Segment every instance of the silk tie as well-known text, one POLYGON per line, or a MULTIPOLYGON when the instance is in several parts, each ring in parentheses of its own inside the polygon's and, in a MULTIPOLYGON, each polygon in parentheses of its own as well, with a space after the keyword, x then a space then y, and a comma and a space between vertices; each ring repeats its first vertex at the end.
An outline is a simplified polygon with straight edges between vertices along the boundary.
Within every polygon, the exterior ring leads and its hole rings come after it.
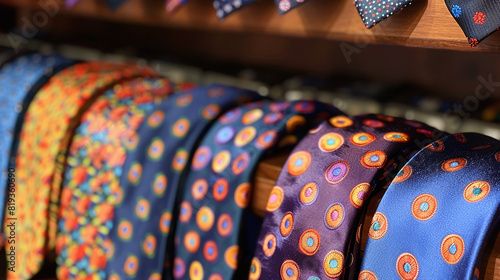
MULTIPOLYGON (((150 69, 142 69, 132 66, 104 63, 80 63, 65 69, 52 77, 35 96, 27 111, 20 136, 20 140, 16 158, 16 209, 14 215, 8 215, 19 219, 15 222, 17 231, 15 239, 17 259, 15 272, 8 271, 8 279, 27 279, 37 273, 44 259, 45 253, 53 249, 56 229, 60 184, 56 183, 61 181, 61 175, 56 175, 64 169, 67 150, 74 130, 86 108, 107 88, 122 80, 136 76, 149 75, 150 69)), ((4 224, 4 230, 8 229, 4 224)))
POLYGON ((473 0, 469 1, 461 0, 444 0, 450 12, 462 29, 472 47, 476 46, 484 39, 500 28, 500 2, 488 0, 473 0))
POLYGON ((412 0, 398 0, 392 1, 370 0, 355 0, 355 5, 364 23, 366 28, 371 28, 381 21, 398 12, 412 3, 412 0))
POLYGON ((173 265, 173 274, 175 279, 243 279, 248 277, 248 272, 258 233, 262 220, 248 210, 252 192, 251 177, 260 158, 279 147, 295 145, 298 138, 305 134, 306 128, 315 123, 318 119, 340 114, 338 110, 322 103, 301 101, 288 103, 266 101, 248 104, 230 111, 218 119, 203 138, 200 146, 195 153, 187 179, 178 217, 179 221, 175 234, 175 257, 173 265))
MULTIPOLYGON (((0 133, 0 209, 2 209, 1 218, 4 214, 5 188, 7 185, 7 172, 15 167, 15 155, 17 148, 19 133, 21 129, 25 113, 34 95, 47 81, 54 74, 75 62, 70 59, 64 58, 58 55, 44 55, 34 53, 19 57, 12 61, 4 65, 0 71, 0 116, 1 120, 0 133)), ((10 180, 10 186, 15 186, 15 178, 10 180)), ((11 206, 16 205, 11 201, 11 206)), ((15 174, 15 171, 10 174, 15 174)))
POLYGON ((290 10, 305 2, 305 0, 274 0, 280 14, 282 15, 286 13, 290 10))
POLYGON ((500 142, 490 137, 473 133, 450 135, 433 143, 413 157, 401 171, 388 188, 379 205, 370 226, 359 279, 471 279, 479 279, 479 269, 480 257, 486 241, 498 234, 498 215, 500 199, 500 142))
POLYGON ((421 123, 377 115, 364 115, 354 117, 336 116, 322 123, 320 127, 314 130, 299 143, 288 159, 271 193, 266 207, 267 211, 250 271, 250 279, 281 279, 285 280, 300 279, 347 279, 347 270, 357 254, 353 250, 353 241, 359 242, 358 222, 362 209, 370 194, 380 189, 395 176, 394 171, 403 166, 408 155, 419 150, 418 145, 426 146, 422 142, 433 136, 433 129, 421 123))
MULTIPOLYGON (((263 99, 257 93, 226 86, 212 85, 177 94, 155 107, 137 133, 137 139, 128 147, 129 151, 120 182, 121 192, 123 197, 115 211, 113 222, 115 226, 110 234, 110 238, 114 253, 109 260, 107 268, 109 279, 161 279, 165 259, 172 250, 172 242, 166 242, 173 237, 169 234, 175 227, 175 223, 172 219, 175 203, 181 179, 185 174, 198 140, 206 131, 210 125, 219 115, 241 103, 263 99)), ((201 160, 206 160, 207 155, 200 155, 201 160)))
POLYGON ((107 251, 109 243, 109 232, 113 225, 113 210, 114 206, 123 194, 120 189, 119 181, 126 154, 125 145, 137 137, 136 131, 143 120, 146 113, 152 110, 154 101, 159 102, 161 98, 171 93, 172 89, 169 81, 165 79, 148 79, 140 78, 131 81, 116 85, 99 98, 82 117, 82 122, 77 129, 68 156, 67 165, 61 198, 61 207, 59 225, 60 232, 57 238, 58 269, 57 274, 59 279, 76 279, 89 276, 93 279, 107 279, 104 271, 107 257, 112 251, 107 251))
POLYGON ((216 15, 220 18, 218 19, 223 19, 230 14, 243 7, 249 4, 254 2, 256 0, 228 0, 230 1, 222 0, 213 0, 213 6, 216 11, 216 15))

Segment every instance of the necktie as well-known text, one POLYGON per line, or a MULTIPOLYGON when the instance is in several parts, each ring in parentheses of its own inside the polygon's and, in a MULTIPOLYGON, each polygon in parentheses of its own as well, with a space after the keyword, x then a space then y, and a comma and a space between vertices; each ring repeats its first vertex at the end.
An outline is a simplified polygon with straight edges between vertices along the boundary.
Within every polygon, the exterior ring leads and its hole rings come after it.
POLYGON ((280 14, 282 15, 286 13, 292 9, 305 2, 305 0, 274 0, 280 14))
POLYGON ((378 207, 370 226, 359 279, 471 279, 479 279, 478 265, 484 245, 489 238, 495 237, 498 231, 498 215, 500 199, 500 186, 498 180, 500 173, 500 142, 484 135, 472 133, 449 135, 433 143, 413 157, 389 186, 378 207))
MULTIPOLYGON (((119 6, 123 4, 126 0, 106 0, 106 2, 112 11, 113 11, 117 10, 119 6)), ((65 0, 66 6, 69 8, 71 8, 77 4, 80 0, 65 0)))
MULTIPOLYGON (((0 117, 1 121, 0 132, 0 208, 2 210, 1 217, 3 217, 4 204, 5 200, 5 188, 7 185, 7 170, 15 167, 15 155, 17 148, 19 133, 21 129, 25 113, 36 92, 40 89, 53 74, 74 63, 71 59, 64 58, 58 55, 44 55, 33 53, 25 56, 21 56, 10 62, 4 65, 0 71, 0 117)), ((15 178, 11 185, 15 185, 15 178)), ((11 173, 15 175, 15 171, 11 173)))
POLYGON ((216 11, 216 15, 220 18, 218 19, 223 19, 230 14, 243 7, 249 4, 254 2, 256 0, 228 0, 230 1, 222 0, 213 0, 213 6, 216 11))
POLYGON ((57 238, 58 269, 57 274, 59 279, 77 279, 84 276, 92 276, 92 279, 105 279, 106 252, 109 242, 109 232, 113 225, 113 209, 116 202, 123 193, 120 189, 119 180, 126 154, 125 146, 137 137, 136 130, 142 122, 146 113, 153 109, 153 102, 171 93, 171 87, 169 81, 165 79, 148 79, 140 78, 131 81, 116 85, 99 98, 82 117, 82 122, 77 129, 68 156, 67 165, 61 198, 61 207, 59 225, 60 232, 57 238))
POLYGON ((484 0, 473 0, 469 1, 459 0, 444 0, 450 12, 462 29, 472 47, 476 46, 484 39, 497 30, 500 26, 500 4, 498 1, 484 0))
MULTIPOLYGON (((225 86, 212 85, 177 94, 157 105, 137 133, 138 138, 129 149, 120 186, 123 197, 115 211, 113 222, 115 226, 110 234, 110 238, 114 253, 109 260, 107 268, 110 279, 160 279, 163 269, 164 261, 170 257, 164 255, 172 252, 172 242, 167 242, 173 237, 169 234, 175 227, 175 223, 172 219, 176 197, 181 179, 185 174, 198 140, 206 131, 210 125, 219 115, 241 103, 262 99, 260 95, 252 92, 225 86)), ((207 160, 208 155, 199 155, 200 160, 207 160)))
POLYGON ((314 123, 317 119, 340 114, 338 110, 322 103, 301 101, 288 103, 266 101, 248 104, 230 111, 218 119, 217 123, 213 125, 203 139, 200 146, 195 153, 187 179, 178 216, 179 221, 175 234, 175 257, 173 265, 173 274, 175 279, 243 279, 247 277, 254 248, 262 220, 249 211, 248 207, 251 199, 251 177, 260 158, 278 147, 295 145, 298 138, 304 134, 306 128, 314 123))
POLYGON ((181 6, 187 3, 190 0, 166 0, 165 4, 165 8, 168 13, 172 13, 176 10, 181 6))
POLYGON ((418 150, 418 145, 433 135, 433 129, 421 123, 407 121, 403 119, 374 115, 350 117, 338 116, 322 123, 320 127, 310 132, 297 146, 288 159, 271 193, 266 207, 267 211, 250 271, 250 279, 347 279, 347 271, 357 254, 352 250, 353 242, 359 242, 358 227, 361 211, 370 194, 384 186, 398 168, 405 164, 408 155, 418 150))
POLYGON ((364 23, 366 28, 371 28, 383 20, 396 13, 400 11, 404 8, 411 4, 412 0, 397 0, 393 1, 369 0, 355 0, 355 5, 364 23))
POLYGON ((8 279, 24 279, 29 278, 39 270, 47 250, 52 250, 54 245, 54 237, 57 227, 57 216, 60 185, 54 182, 60 182, 62 176, 57 174, 62 172, 65 165, 66 153, 74 130, 79 121, 82 114, 101 92, 119 81, 142 75, 149 75, 150 71, 132 66, 104 63, 80 63, 67 68, 53 76, 41 89, 35 96, 26 113, 20 137, 16 160, 16 208, 13 214, 8 213, 9 217, 17 217, 15 239, 17 260, 15 272, 8 271, 8 279))

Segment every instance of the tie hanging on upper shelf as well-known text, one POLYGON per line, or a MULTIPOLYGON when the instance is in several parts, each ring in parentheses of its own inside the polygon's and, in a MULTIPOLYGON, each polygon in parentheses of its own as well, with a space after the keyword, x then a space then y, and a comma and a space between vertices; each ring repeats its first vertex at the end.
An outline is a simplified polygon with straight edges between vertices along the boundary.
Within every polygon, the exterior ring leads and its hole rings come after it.
POLYGON ((364 23, 366 28, 371 28, 380 22, 398 12, 412 3, 412 0, 397 0, 393 1, 383 0, 355 0, 355 5, 358 10, 361 17, 364 23))
MULTIPOLYGON (((120 5, 121 5, 128 0, 106 0, 106 2, 111 10, 113 11, 117 10, 120 5)), ((80 0, 65 0, 66 6, 69 8, 71 8, 77 4, 80 0)))
POLYGON ((476 46, 484 39, 500 28, 500 1, 484 0, 444 0, 450 12, 462 29, 472 47, 476 46))

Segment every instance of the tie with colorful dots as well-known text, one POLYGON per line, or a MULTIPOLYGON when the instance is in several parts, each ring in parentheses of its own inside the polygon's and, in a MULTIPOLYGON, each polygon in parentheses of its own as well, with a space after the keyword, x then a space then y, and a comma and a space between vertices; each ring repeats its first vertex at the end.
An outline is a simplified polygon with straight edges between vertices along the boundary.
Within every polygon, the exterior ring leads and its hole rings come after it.
POLYGON ((405 8, 412 3, 412 0, 396 0, 392 1, 386 0, 355 0, 355 5, 364 23, 366 28, 371 28, 380 22, 398 12, 405 8))
POLYGON ((15 272, 8 271, 8 279, 28 279, 38 272, 47 252, 53 250, 57 225, 60 185, 55 182, 61 182, 60 174, 64 168, 65 156, 74 131, 84 111, 103 90, 113 85, 118 81, 141 75, 149 75, 150 69, 142 69, 132 66, 103 63, 79 63, 63 70, 52 77, 37 93, 27 110, 20 135, 20 140, 16 158, 16 210, 13 216, 17 218, 15 242, 17 259, 24 261, 16 263, 15 272))
MULTIPOLYGON (((43 55, 35 53, 18 57, 12 61, 4 65, 0 71, 0 119, 1 119, 0 132, 0 206, 3 214, 5 198, 5 188, 7 185, 7 170, 15 167, 15 156, 17 149, 19 133, 21 130, 25 114, 28 107, 35 94, 47 81, 54 74, 75 62, 70 59, 64 58, 58 55, 43 55)), ((11 199, 10 202, 13 207, 15 199, 11 199)), ((15 186, 15 179, 13 179, 11 186, 15 186)), ((13 210, 12 206, 9 210, 13 210)), ((16 211, 8 211, 13 213, 16 211)))
POLYGON ((60 231, 57 238, 57 247, 58 279, 77 279, 84 276, 90 276, 94 279, 107 279, 104 269, 108 258, 112 256, 110 245, 109 232, 112 227, 113 211, 114 206, 123 194, 119 185, 119 181, 126 154, 125 145, 137 137, 136 131, 147 113, 153 109, 153 102, 158 102, 172 91, 170 83, 167 79, 145 78, 139 78, 134 80, 118 84, 100 96, 83 116, 82 121, 75 133, 69 152, 61 199, 59 227, 60 231))
POLYGON ((498 233, 498 217, 500 198, 500 142, 487 136, 473 133, 449 135, 423 149, 411 159, 389 186, 377 209, 370 226, 359 279, 452 279, 479 279, 478 267, 485 243, 498 233))
MULTIPOLYGON (((165 259, 169 259, 168 254, 173 251, 170 233, 176 225, 172 219, 180 180, 185 174, 191 156, 200 138, 218 116, 228 110, 245 102, 262 99, 257 93, 226 86, 212 85, 176 94, 155 107, 128 146, 128 152, 123 169, 124 173, 120 181, 122 198, 118 201, 113 220, 114 227, 110 235, 110 241, 114 249, 106 270, 111 279, 161 279, 165 259)), ((198 161, 208 160, 208 155, 203 154, 198 156, 198 161)))
POLYGON ((359 242, 359 232, 358 223, 362 209, 371 193, 380 189, 393 179, 398 168, 402 167, 406 162, 408 155, 419 150, 419 146, 426 146, 423 142, 430 143, 434 133, 432 128, 421 123, 377 115, 364 115, 350 118, 343 116, 336 116, 324 122, 301 141, 288 159, 270 195, 266 209, 266 214, 250 271, 250 280, 267 279, 295 280, 300 279, 347 279, 347 270, 357 254, 352 250, 353 242, 359 242))
POLYGON ((305 0, 274 0, 280 14, 282 15, 286 13, 292 9, 305 2, 305 0))
POLYGON ((315 123, 318 118, 326 118, 341 113, 336 109, 323 103, 303 101, 288 103, 266 101, 248 104, 234 109, 219 118, 204 137, 200 146, 195 153, 182 196, 179 218, 175 234, 175 257, 173 265, 173 274, 175 279, 244 279, 248 277, 248 271, 261 223, 261 219, 254 215, 248 208, 252 193, 251 177, 260 158, 279 147, 295 145, 298 138, 304 135, 307 127, 315 123))
POLYGON ((216 11, 216 15, 221 19, 225 18, 225 17, 239 9, 242 8, 247 5, 254 2, 256 0, 228 0, 230 1, 224 0, 213 0, 213 7, 214 7, 216 11))
POLYGON ((468 1, 462 0, 445 0, 446 5, 454 18, 462 29, 472 47, 476 46, 484 39, 496 31, 497 31, 500 26, 500 1, 484 0, 472 0, 468 1))

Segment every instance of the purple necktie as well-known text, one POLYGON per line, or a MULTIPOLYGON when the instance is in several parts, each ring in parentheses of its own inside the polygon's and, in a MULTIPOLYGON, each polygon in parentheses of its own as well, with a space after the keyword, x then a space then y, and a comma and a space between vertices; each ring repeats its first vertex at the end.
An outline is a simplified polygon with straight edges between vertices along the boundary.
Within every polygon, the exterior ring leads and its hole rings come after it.
POLYGON ((371 193, 387 185, 397 172, 406 162, 409 155, 431 142, 430 138, 439 132, 421 123, 377 115, 364 115, 350 118, 343 116, 334 117, 324 122, 301 141, 289 157, 268 200, 267 211, 250 271, 250 279, 281 279, 285 280, 306 279, 345 279, 357 273, 349 270, 358 255, 352 248, 360 248, 354 244, 359 242, 358 223, 365 203, 371 193))

